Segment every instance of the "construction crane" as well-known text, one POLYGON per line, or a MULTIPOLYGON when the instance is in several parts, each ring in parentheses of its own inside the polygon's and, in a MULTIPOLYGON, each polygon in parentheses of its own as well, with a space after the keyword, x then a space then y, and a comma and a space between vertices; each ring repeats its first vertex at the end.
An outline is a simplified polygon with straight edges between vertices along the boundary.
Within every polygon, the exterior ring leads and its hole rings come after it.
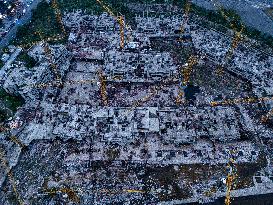
POLYGON ((220 75, 221 74, 223 73, 223 69, 226 64, 228 64, 228 62, 231 58, 233 54, 235 49, 238 47, 239 43, 242 39, 241 35, 244 29, 244 27, 242 24, 240 31, 237 31, 234 24, 232 23, 231 22, 229 18, 225 13, 223 8, 219 2, 215 0, 211 0, 214 5, 215 6, 226 21, 229 22, 230 26, 234 33, 234 34, 231 45, 227 52, 226 53, 224 58, 224 62, 220 65, 218 66, 217 71, 220 75))
MULTIPOLYGON (((58 40, 62 40, 66 35, 66 33, 67 33, 64 25, 62 19, 62 15, 60 10, 58 6, 57 0, 52 0, 52 1, 51 5, 55 12, 57 21, 60 25, 63 35, 64 34, 63 36, 59 36, 58 34, 54 37, 50 37, 45 40, 47 41, 58 40)), ((23 48, 28 48, 42 41, 40 41, 40 40, 38 41, 33 41, 35 42, 19 45, 23 48)))
MULTIPOLYGON (((190 56, 186 64, 185 65, 187 66, 183 69, 184 68, 180 68, 181 76, 181 86, 183 87, 188 85, 190 81, 190 77, 192 72, 193 66, 198 63, 198 59, 197 57, 192 55, 193 56, 190 56), (183 81, 182 79, 183 77, 183 81)), ((180 86, 180 89, 176 98, 176 104, 181 104, 182 102, 182 100, 181 100, 184 95, 184 92, 182 88, 180 86)))
MULTIPOLYGON (((67 86, 79 83, 82 84, 90 84, 88 83, 92 84, 96 82, 99 82, 95 79, 88 79, 90 80, 86 80, 70 81, 66 82, 62 85, 67 86)), ((40 89, 46 88, 49 87, 59 86, 59 84, 53 83, 40 83, 42 84, 37 84, 29 85, 29 87, 34 87, 40 89)), ((1 130, 1 126, 0 128, 1 130)))
POLYGON ((121 40, 120 45, 122 49, 124 46, 124 32, 125 34, 124 30, 126 30, 123 28, 126 28, 127 32, 127 41, 130 41, 132 30, 131 26, 125 23, 124 18, 122 15, 118 16, 116 16, 112 10, 111 10, 109 6, 108 6, 101 0, 96 0, 102 7, 105 10, 119 23, 120 27, 120 36, 121 34, 120 42, 121 40))
POLYGON ((261 121, 264 123, 268 121, 273 115, 273 109, 271 109, 267 114, 262 116, 261 121))
POLYGON ((44 49, 45 53, 49 60, 49 62, 55 76, 57 82, 61 82, 61 78, 59 74, 57 69, 57 65, 53 62, 53 57, 51 52, 51 48, 50 50, 48 43, 45 42, 43 45, 44 45, 44 49))
MULTIPOLYGON (((34 41, 31 43, 24 44, 20 44, 20 48, 21 47, 25 49, 28 49, 34 45, 39 44, 37 43, 41 43, 42 38, 41 40, 34 41)), ((54 41, 63 40, 64 37, 63 36, 55 35, 57 36, 45 38, 44 40, 47 41, 54 41)))
POLYGON ((47 42, 45 42, 43 43, 44 47, 44 50, 45 54, 49 60, 50 66, 52 69, 53 73, 55 76, 56 81, 59 82, 61 81, 61 78, 57 70, 57 66, 53 61, 53 57, 51 51, 47 42))
MULTIPOLYGON (((227 167, 229 170, 226 180, 227 191, 226 192, 225 205, 230 205, 231 203, 231 191, 234 186, 235 188, 235 184, 234 182, 237 177, 236 171, 235 162, 234 156, 231 156, 229 160, 229 164, 228 162, 227 167)), ((235 153, 232 149, 230 153, 231 155, 235 153)))
POLYGON ((5 159, 4 155, 3 150, 0 149, 0 161, 1 161, 3 166, 6 170, 8 178, 10 182, 16 198, 19 203, 19 205, 24 205, 24 203, 20 196, 19 192, 17 191, 16 184, 13 177, 11 170, 8 165, 8 161, 5 159))
POLYGON ((184 86, 188 85, 188 84, 190 80, 190 76, 192 72, 193 66, 198 63, 198 61, 197 57, 196 57, 192 55, 191 57, 190 55, 188 62, 186 64, 186 68, 180 70, 183 72, 181 73, 183 77, 182 85, 184 86))
POLYGON ((181 104, 182 103, 182 99, 184 95, 184 93, 182 89, 180 89, 178 93, 178 96, 176 98, 176 104, 181 104))
POLYGON ((166 83, 169 81, 164 80, 160 82, 162 82, 162 85, 156 86, 158 87, 152 86, 150 89, 150 90, 149 94, 138 100, 134 102, 130 109, 127 111, 131 111, 135 108, 146 102, 156 95, 161 90, 163 90, 166 85, 166 83))
POLYGON ((23 149, 27 147, 27 146, 20 141, 16 136, 10 136, 9 139, 23 149))
POLYGON ((191 7, 191 1, 189 0, 187 0, 185 6, 185 14, 182 25, 181 24, 180 31, 182 33, 184 33, 186 24, 188 23, 190 9, 191 7))
POLYGON ((104 9, 112 16, 115 18, 117 18, 110 8, 102 1, 100 0, 96 0, 103 8, 104 9))
POLYGON ((233 183, 234 179, 235 181, 235 176, 231 174, 228 174, 227 178, 226 179, 227 193, 226 191, 225 205, 230 205, 231 203, 231 193, 230 195, 233 183))
POLYGON ((228 16, 226 15, 222 6, 219 2, 215 0, 211 0, 213 4, 224 18, 225 18, 225 20, 229 22, 230 21, 228 16))
POLYGON ((62 17, 61 12, 58 6, 57 0, 52 0, 52 6, 55 12, 57 20, 61 27, 63 34, 66 34, 66 31, 62 21, 62 17))
POLYGON ((100 189, 102 190, 97 190, 94 192, 101 193, 116 194, 125 193, 123 192, 132 193, 146 193, 146 191, 131 189, 118 190, 114 189, 100 189))
POLYGON ((106 105, 107 107, 108 101, 107 96, 107 92, 106 77, 103 75, 102 70, 99 70, 98 72, 100 84, 100 91, 102 99, 102 101, 105 107, 106 105))
POLYGON ((117 19, 118 23, 119 21, 120 29, 120 48, 122 48, 123 50, 124 46, 124 20, 123 16, 119 16, 117 19))
MULTIPOLYGON (((150 94, 135 102, 131 108, 130 110, 131 110, 136 107, 143 103, 147 102, 149 100, 154 96, 161 90, 165 88, 164 87, 171 81, 166 81, 169 79, 164 79, 166 80, 162 80, 161 83, 163 84, 156 87, 155 86, 151 87, 150 92, 150 94)), ((177 81, 176 78, 175 81, 177 81)), ((172 79, 174 78, 169 78, 172 79)))
MULTIPOLYGON (((179 69, 181 70, 181 77, 182 75, 184 79, 182 82, 182 86, 184 86, 188 84, 190 79, 191 71, 192 73, 192 68, 198 61, 198 59, 196 57, 192 56, 191 55, 187 63, 187 68, 182 70, 183 69, 179 69)), ((185 32, 185 28, 188 23, 190 10, 191 8, 191 0, 187 0, 185 6, 185 15, 183 21, 183 22, 180 28, 180 32, 183 33, 185 32)), ((184 95, 184 91, 181 89, 180 89, 177 97, 176 98, 176 103, 179 104, 183 101, 181 100, 184 95)), ((183 42, 183 38, 182 40, 180 36, 179 42, 183 42)))
MULTIPOLYGON (((45 53, 47 56, 49 60, 50 64, 51 67, 55 76, 55 78, 59 85, 61 83, 61 79, 60 75, 57 70, 57 66, 54 62, 53 64, 53 57, 51 53, 51 49, 49 47, 48 43, 44 42, 44 49, 45 53)), ((52 0, 52 8, 54 9, 58 23, 60 24, 63 35, 63 37, 61 37, 61 39, 66 36, 66 31, 64 25, 62 21, 62 17, 61 12, 58 6, 57 0, 52 0)), ((41 40, 42 39, 43 39, 40 32, 39 31, 35 33, 38 34, 41 40)), ((46 40, 50 40, 52 39, 56 40, 56 38, 50 38, 46 40)), ((57 38, 58 41, 60 38, 57 38)))
POLYGON ((124 192, 131 193, 145 193, 145 191, 140 190, 136 190, 128 189, 127 190, 123 190, 124 192))
POLYGON ((239 43, 242 38, 241 35, 244 29, 244 27, 243 25, 241 29, 238 33, 238 31, 235 31, 235 33, 233 37, 231 46, 226 54, 225 59, 228 60, 230 59, 233 54, 234 50, 237 48, 239 43))
POLYGON ((225 55, 223 64, 221 64, 218 68, 217 72, 220 73, 224 72, 223 71, 224 64, 225 65, 229 63, 229 61, 233 55, 233 54, 235 50, 238 46, 240 41, 241 41, 242 38, 241 33, 243 32, 244 28, 244 27, 243 25, 241 29, 238 33, 238 31, 233 31, 235 32, 234 34, 230 48, 228 50, 225 55))
MULTIPOLYGON (((76 203, 80 203, 80 199, 75 191, 69 188, 61 188, 59 189, 53 188, 49 189, 46 189, 44 193, 47 194, 51 195, 55 195, 59 193, 63 193, 67 194, 69 199, 74 202, 76 203)), ((94 191, 100 193, 105 193, 116 194, 125 192, 130 193, 146 193, 145 191, 141 190, 130 189, 118 190, 105 189, 101 189, 101 190, 94 191)))
POLYGON ((251 104, 256 103, 269 101, 273 100, 273 97, 263 97, 259 98, 255 97, 247 97, 243 98, 229 99, 225 100, 216 102, 218 101, 211 101, 210 104, 212 106, 228 106, 232 105, 245 103, 247 104, 251 104))
POLYGON ((159 88, 151 87, 150 92, 150 94, 145 96, 142 98, 133 103, 133 106, 128 110, 130 111, 144 103, 151 99, 152 97, 156 95, 158 90, 163 88, 161 86, 157 87, 159 88))
MULTIPOLYGON (((188 19, 191 6, 191 1, 189 0, 187 0, 185 6, 185 10, 184 8, 185 13, 182 24, 181 23, 180 30, 180 34, 183 34, 185 32, 185 28, 188 22, 188 19)), ((178 42, 183 42, 183 38, 182 40, 181 35, 178 40, 178 42)))
POLYGON ((53 189, 48 189, 44 192, 47 194, 56 195, 54 194, 62 193, 67 194, 68 198, 72 201, 76 203, 80 203, 80 199, 74 190, 73 190, 69 188, 59 188, 61 189, 51 188, 53 189))
MULTIPOLYGON (((49 63, 52 69, 53 73, 55 76, 57 82, 61 82, 61 78, 57 70, 57 66, 53 61, 53 57, 51 52, 51 48, 50 50, 48 43, 42 40, 44 48, 45 55, 46 55, 49 61, 49 63)), ((38 30, 38 32, 35 32, 35 34, 38 34, 41 40, 42 39, 43 39, 41 34, 38 30)))

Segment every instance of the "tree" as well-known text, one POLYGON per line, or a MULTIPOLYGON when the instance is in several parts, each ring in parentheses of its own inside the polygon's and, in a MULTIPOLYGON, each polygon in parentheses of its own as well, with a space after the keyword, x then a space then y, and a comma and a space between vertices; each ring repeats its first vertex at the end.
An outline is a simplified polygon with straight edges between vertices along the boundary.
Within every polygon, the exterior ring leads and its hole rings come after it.
POLYGON ((24 52, 22 53, 18 56, 18 60, 25 62, 25 66, 28 68, 33 68, 36 64, 37 63, 35 59, 27 54, 28 53, 24 52))

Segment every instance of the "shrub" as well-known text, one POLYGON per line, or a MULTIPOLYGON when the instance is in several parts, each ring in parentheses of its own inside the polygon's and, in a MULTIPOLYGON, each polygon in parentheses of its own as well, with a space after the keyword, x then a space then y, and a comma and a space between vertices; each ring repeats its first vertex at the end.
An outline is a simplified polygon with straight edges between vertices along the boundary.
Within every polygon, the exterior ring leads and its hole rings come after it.
POLYGON ((23 52, 18 56, 17 60, 19 60, 25 63, 25 66, 28 68, 33 68, 36 64, 37 63, 35 59, 30 56, 25 52, 23 52))

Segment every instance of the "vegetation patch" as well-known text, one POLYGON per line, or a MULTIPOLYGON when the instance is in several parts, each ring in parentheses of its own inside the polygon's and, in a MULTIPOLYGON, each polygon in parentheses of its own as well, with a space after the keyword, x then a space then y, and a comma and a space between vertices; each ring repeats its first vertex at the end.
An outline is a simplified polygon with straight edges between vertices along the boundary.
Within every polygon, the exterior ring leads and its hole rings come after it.
POLYGON ((17 58, 17 60, 24 62, 26 67, 29 68, 33 68, 36 64, 37 63, 35 59, 27 54, 27 52, 22 52, 17 58))
POLYGON ((4 66, 4 62, 0 59, 0 69, 4 66))
POLYGON ((104 12, 103 11, 100 5, 98 4, 96 0, 69 0, 71 1, 63 0, 59 0, 58 3, 58 5, 59 7, 62 12, 66 11, 71 12, 74 10, 81 9, 85 10, 87 13, 91 13, 98 14, 102 12, 104 12))
POLYGON ((3 110, 0 109, 0 123, 4 121, 5 121, 6 118, 7 120, 7 113, 3 110))
MULTIPOLYGON (((13 43, 15 45, 19 45, 28 48, 36 42, 43 40, 45 40, 52 44, 61 43, 67 43, 67 38, 66 34, 62 33, 61 26, 57 20, 56 16, 56 12, 53 7, 51 3, 49 5, 46 1, 42 1, 33 12, 31 22, 18 28, 16 38, 13 43)), ((100 14, 105 11, 99 3, 95 0, 69 0, 71 1, 63 0, 59 0, 58 3, 58 7, 63 15, 65 11, 70 12, 74 10, 81 9, 90 14, 100 14)), ((125 15, 128 21, 133 20, 134 14, 124 5, 122 0, 105 0, 105 5, 111 8, 112 12, 118 15, 120 14, 125 15)))
MULTIPOLYGON (((17 34, 15 39, 13 43, 15 45, 19 45, 27 48, 29 47, 36 42, 40 41, 44 39, 53 43, 58 42, 56 43, 60 42, 64 43, 67 41, 65 40, 60 41, 60 37, 64 35, 62 32, 61 25, 58 23, 55 12, 52 6, 43 0, 32 13, 32 18, 30 22, 18 28, 17 34)), ((67 39, 66 37, 63 39, 67 39)))
MULTIPOLYGON (((201 17, 205 17, 205 19, 214 23, 218 24, 218 25, 214 25, 214 29, 224 32, 226 31, 226 28, 233 29, 240 31, 243 25, 242 22, 241 18, 236 12, 236 11, 228 9, 222 9, 223 13, 222 15, 219 11, 214 11, 203 8, 198 6, 194 4, 191 4, 190 12, 196 15, 201 17), (219 26, 220 25, 224 26, 223 27, 219 26), (223 15, 224 13, 225 17, 223 15)), ((244 26, 244 29, 242 33, 250 38, 260 41, 264 44, 268 46, 273 47, 273 37, 267 34, 265 34, 254 28, 246 26, 244 26)), ((173 0, 173 4, 185 10, 187 0, 173 0)), ((201 24, 206 27, 206 26, 210 27, 213 25, 207 25, 209 24, 202 20, 201 24)))
POLYGON ((269 8, 264 11, 273 21, 273 8, 269 8))
MULTIPOLYGON (((28 47, 42 39, 47 39, 51 43, 66 43, 68 37, 60 38, 63 35, 61 27, 57 20, 55 11, 52 5, 47 3, 46 1, 42 1, 33 12, 31 22, 22 26, 18 29, 17 36, 14 42, 15 45, 22 45, 28 47)), ((220 31, 225 32, 226 28, 240 30, 242 27, 241 18, 235 11, 231 10, 223 9, 226 18, 218 11, 211 11, 193 4, 191 4, 190 12, 202 17, 204 17, 209 21, 216 23, 215 28, 220 31)), ((58 0, 58 7, 63 14, 66 11, 70 12, 74 10, 81 9, 90 14, 100 14, 106 10, 95 0, 58 0)), ((125 0, 104 0, 103 3, 111 9, 113 13, 117 15, 121 14, 124 15, 129 23, 133 23, 135 14, 127 8, 125 4, 130 2, 125 0)), ((273 47, 273 37, 262 33, 254 28, 246 27, 243 32, 246 35, 251 38, 258 40, 271 47, 273 47)), ((136 0, 136 3, 152 3, 157 4, 170 3, 184 9, 186 8, 186 0, 136 0)), ((205 20, 201 25, 212 27, 205 20)))
MULTIPOLYGON (((0 101, 4 104, 6 108, 12 110, 14 112, 16 112, 17 108, 22 106, 24 103, 24 99, 21 97, 8 94, 4 89, 0 88, 0 101)), ((2 112, 4 112, 3 109, 2 112)))

